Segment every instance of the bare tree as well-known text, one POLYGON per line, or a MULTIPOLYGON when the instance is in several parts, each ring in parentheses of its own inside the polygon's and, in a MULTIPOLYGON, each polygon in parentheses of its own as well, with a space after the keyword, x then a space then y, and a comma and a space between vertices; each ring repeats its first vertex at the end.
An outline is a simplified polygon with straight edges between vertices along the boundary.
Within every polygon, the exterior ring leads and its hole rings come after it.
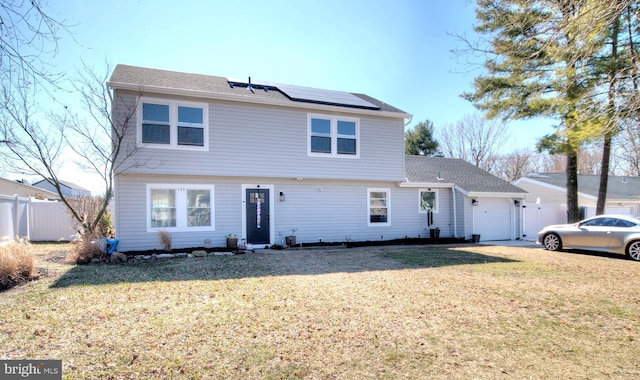
POLYGON ((617 148, 614 154, 616 165, 618 166, 614 169, 622 174, 630 176, 640 176, 640 125, 630 120, 625 120, 620 134, 616 136, 617 148))
POLYGON ((590 145, 583 148, 578 152, 578 173, 586 175, 599 175, 602 168, 603 147, 599 144, 593 144, 595 145, 590 145))
POLYGON ((565 173, 567 165, 567 158, 565 155, 557 154, 543 154, 538 156, 538 168, 537 172, 544 173, 565 173))
POLYGON ((143 164, 129 159, 136 149, 135 143, 127 144, 125 138, 135 133, 135 118, 137 103, 123 105, 112 114, 111 107, 113 99, 110 91, 106 86, 107 75, 112 71, 107 65, 104 75, 99 75, 85 65, 73 85, 81 99, 84 113, 89 116, 87 120, 65 106, 64 112, 50 115, 51 124, 43 126, 32 117, 30 99, 26 90, 16 91, 8 98, 3 99, 6 112, 10 117, 0 120, 9 142, 5 145, 8 154, 3 156, 4 162, 19 171, 35 174, 53 185, 61 199, 79 225, 81 234, 90 234, 95 231, 113 195, 114 172, 143 164), (63 194, 59 174, 63 164, 74 164, 88 173, 96 174, 103 180, 104 190, 98 211, 88 212, 83 202, 77 202, 63 194), (7 99, 13 99, 17 93, 21 102, 11 103, 7 99))
POLYGON ((512 182, 530 173, 537 171, 537 165, 535 153, 528 149, 521 149, 508 154, 497 157, 493 160, 492 169, 493 167, 493 174, 509 182, 512 182))
MULTIPOLYGON (((597 144, 581 148, 577 153, 578 161, 578 173, 586 175, 599 175, 601 167, 602 147, 597 144)), ((532 166, 537 172, 546 173, 562 173, 566 172, 567 162, 566 156, 559 154, 539 154, 532 160, 536 162, 532 166)))
POLYGON ((46 1, 40 0, 0 0, 0 50, 0 81, 5 91, 12 92, 18 89, 27 87, 32 89, 38 85, 53 85, 63 74, 53 72, 54 65, 45 60, 55 57, 58 51, 58 43, 62 35, 68 32, 69 27, 64 20, 59 21, 51 17, 46 10, 46 1))
POLYGON ((449 157, 460 158, 490 172, 494 172, 494 160, 507 142, 509 137, 506 125, 496 120, 488 120, 484 118, 479 114, 468 115, 454 124, 445 125, 439 134, 443 153, 449 157))

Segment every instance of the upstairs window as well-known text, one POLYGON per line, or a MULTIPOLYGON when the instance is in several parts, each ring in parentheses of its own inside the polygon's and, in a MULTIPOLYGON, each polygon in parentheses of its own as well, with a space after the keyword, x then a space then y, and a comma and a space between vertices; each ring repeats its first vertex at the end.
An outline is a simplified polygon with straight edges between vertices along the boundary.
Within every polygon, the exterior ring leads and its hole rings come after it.
POLYGON ((204 133, 203 112, 202 108, 178 106, 178 145, 204 146, 204 133))
POLYGON ((169 106, 161 104, 143 103, 142 120, 142 143, 163 144, 170 144, 170 129, 169 106))
POLYGON ((327 119, 313 118, 311 120, 311 152, 318 153, 326 153, 331 154, 331 120, 327 119))
POLYGON ((356 122, 352 121, 347 121, 337 120, 337 150, 338 154, 349 154, 354 155, 357 153, 356 146, 357 141, 356 134, 356 122))
POLYGON ((308 155, 313 156, 359 158, 359 119, 335 116, 313 115, 308 115, 308 128, 309 132, 308 155))
POLYGON ((139 145, 149 147, 200 150, 208 150, 208 144, 207 105, 203 103, 181 102, 146 98, 142 98, 139 114, 140 126, 138 132, 139 145))

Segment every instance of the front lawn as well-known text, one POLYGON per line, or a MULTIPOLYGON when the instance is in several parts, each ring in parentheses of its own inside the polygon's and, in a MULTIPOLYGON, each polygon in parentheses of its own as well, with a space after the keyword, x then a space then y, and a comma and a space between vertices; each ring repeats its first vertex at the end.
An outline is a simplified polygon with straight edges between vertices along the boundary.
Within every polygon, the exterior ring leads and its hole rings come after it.
POLYGON ((458 247, 378 247, 273 251, 235 256, 215 256, 129 264, 74 266, 63 261, 67 245, 36 245, 36 264, 43 278, 0 293, 0 359, 62 359, 64 378, 165 379, 233 378, 256 379, 310 378, 335 379, 378 378, 487 378, 631 378, 640 376, 640 320, 640 264, 617 256, 547 252, 540 249, 467 245, 458 247))

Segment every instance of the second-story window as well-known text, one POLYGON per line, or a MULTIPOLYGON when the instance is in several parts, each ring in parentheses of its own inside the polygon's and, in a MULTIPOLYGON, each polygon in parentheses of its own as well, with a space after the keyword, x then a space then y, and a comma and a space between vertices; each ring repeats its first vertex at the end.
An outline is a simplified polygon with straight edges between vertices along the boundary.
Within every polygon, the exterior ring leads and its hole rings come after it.
POLYGON ((338 157, 355 158, 359 158, 359 119, 338 116, 334 116, 310 114, 308 117, 308 155, 313 156, 338 157))
POLYGON ((169 106, 163 104, 143 103, 142 108, 142 143, 161 144, 170 144, 170 129, 169 106))
POLYGON ((206 150, 208 149, 207 105, 203 103, 181 102, 158 99, 142 98, 139 110, 139 120, 138 139, 139 145, 147 147, 206 150))
POLYGON ((203 112, 203 108, 178 106, 178 145, 184 145, 203 146, 204 142, 204 135, 203 112))

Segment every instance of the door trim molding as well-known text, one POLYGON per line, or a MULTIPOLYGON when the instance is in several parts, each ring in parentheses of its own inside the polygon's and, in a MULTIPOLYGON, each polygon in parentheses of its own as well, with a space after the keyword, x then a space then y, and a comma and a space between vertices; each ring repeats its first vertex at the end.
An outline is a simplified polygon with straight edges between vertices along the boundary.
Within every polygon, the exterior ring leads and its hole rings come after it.
POLYGON ((259 185, 261 189, 265 189, 269 190, 269 238, 270 244, 263 244, 253 245, 253 248, 257 248, 261 249, 268 248, 275 240, 275 233, 274 227, 275 223, 274 202, 274 192, 275 186, 272 184, 241 184, 241 204, 242 212, 241 210, 242 222, 242 238, 246 243, 247 239, 247 224, 246 201, 247 203, 246 194, 246 190, 251 189, 257 189, 259 185))

